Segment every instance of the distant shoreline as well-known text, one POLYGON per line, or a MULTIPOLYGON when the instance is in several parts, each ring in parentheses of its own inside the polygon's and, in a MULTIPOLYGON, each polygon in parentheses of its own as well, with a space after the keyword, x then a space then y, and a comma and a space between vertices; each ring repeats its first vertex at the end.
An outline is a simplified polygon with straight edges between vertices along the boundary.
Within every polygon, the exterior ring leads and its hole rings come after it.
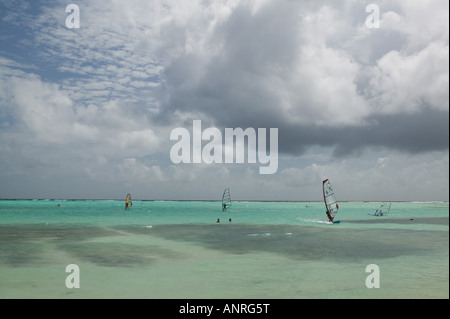
MULTIPOLYGON (((21 199, 13 198, 4 198, 0 200, 1 201, 116 201, 120 202, 125 200, 123 199, 57 199, 35 198, 25 198, 21 199)), ((417 204, 426 203, 449 203, 449 201, 441 201, 437 200, 425 201, 408 201, 400 200, 396 201, 368 200, 343 200, 339 203, 381 203, 385 202, 398 203, 419 203, 417 204)), ((133 199, 134 202, 221 202, 221 199, 213 199, 215 200, 207 199, 133 199)), ((248 200, 243 199, 239 200, 233 200, 233 202, 268 202, 291 203, 318 203, 322 204, 324 202, 321 200, 248 200)))
POLYGON ((424 224, 445 225, 449 225, 449 217, 417 217, 413 218, 405 218, 401 219, 397 218, 393 219, 384 219, 358 220, 346 220, 346 223, 354 223, 367 224, 388 223, 401 224, 420 223, 424 224))

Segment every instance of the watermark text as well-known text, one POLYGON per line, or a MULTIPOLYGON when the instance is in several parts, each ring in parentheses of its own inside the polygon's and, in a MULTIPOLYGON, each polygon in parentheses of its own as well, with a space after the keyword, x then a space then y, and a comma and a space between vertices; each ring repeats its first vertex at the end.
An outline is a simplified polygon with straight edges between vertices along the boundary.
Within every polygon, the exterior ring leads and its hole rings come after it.
POLYGON ((80 10, 77 4, 70 4, 68 6, 67 4, 65 11, 66 13, 70 13, 66 18, 65 23, 66 27, 70 29, 76 28, 76 29, 80 28, 80 10))
POLYGON ((267 149, 266 128, 258 128, 257 131, 253 128, 248 128, 244 130, 241 128, 225 128, 225 137, 223 141, 221 130, 214 127, 208 128, 202 131, 201 124, 201 120, 193 120, 192 137, 188 129, 179 127, 172 130, 170 136, 170 140, 178 142, 173 145, 170 151, 170 156, 171 160, 174 164, 185 163, 245 163, 245 153, 247 153, 247 163, 259 163, 268 165, 259 167, 259 174, 275 174, 278 168, 278 128, 270 128, 269 136, 269 152, 267 155, 267 149), (202 141, 210 141, 206 145, 202 145, 202 141), (247 139, 247 151, 245 148, 245 139, 247 139))
POLYGON ((370 273, 366 278, 365 285, 366 283, 366 287, 370 289, 375 288, 380 288, 380 270, 378 265, 374 264, 370 264, 366 266, 366 273, 370 273))
POLYGON ((370 4, 366 6, 366 13, 370 13, 367 17, 365 21, 365 24, 367 28, 371 29, 376 28, 380 28, 380 9, 378 5, 376 4, 370 4))
POLYGON ((66 287, 70 289, 75 288, 80 288, 80 270, 77 264, 70 264, 66 266, 66 268, 65 272, 70 273, 67 277, 65 281, 66 287))

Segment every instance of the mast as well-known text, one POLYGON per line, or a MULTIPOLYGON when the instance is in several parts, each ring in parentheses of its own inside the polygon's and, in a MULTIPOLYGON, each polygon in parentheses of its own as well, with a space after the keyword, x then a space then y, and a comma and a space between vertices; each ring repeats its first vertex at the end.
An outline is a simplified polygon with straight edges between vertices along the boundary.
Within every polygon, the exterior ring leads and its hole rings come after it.
POLYGON ((324 201, 326 208, 326 214, 330 222, 333 222, 334 218, 338 211, 339 207, 336 200, 332 186, 328 179, 323 180, 323 191, 324 201))
POLYGON ((229 188, 226 188, 223 193, 222 202, 222 210, 224 211, 229 207, 231 207, 231 198, 229 188))
POLYGON ((332 223, 333 218, 330 214, 327 203, 325 193, 325 184, 328 180, 329 179, 325 179, 323 182, 323 193, 324 203, 326 207, 326 214, 330 222, 331 221, 332 223))

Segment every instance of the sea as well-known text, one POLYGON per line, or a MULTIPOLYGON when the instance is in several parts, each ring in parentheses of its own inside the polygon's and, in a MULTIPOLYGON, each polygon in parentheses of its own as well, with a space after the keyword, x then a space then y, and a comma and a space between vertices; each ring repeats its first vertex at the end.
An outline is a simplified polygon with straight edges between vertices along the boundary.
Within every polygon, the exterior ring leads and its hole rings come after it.
POLYGON ((340 223, 327 223, 324 204, 320 202, 268 202, 234 201, 229 209, 222 211, 221 201, 134 201, 131 207, 125 211, 124 201, 112 200, 0 200, 0 299, 9 299, 262 299, 449 299, 449 202, 393 202, 388 215, 378 217, 372 215, 382 203, 376 202, 341 202, 336 218, 340 223))

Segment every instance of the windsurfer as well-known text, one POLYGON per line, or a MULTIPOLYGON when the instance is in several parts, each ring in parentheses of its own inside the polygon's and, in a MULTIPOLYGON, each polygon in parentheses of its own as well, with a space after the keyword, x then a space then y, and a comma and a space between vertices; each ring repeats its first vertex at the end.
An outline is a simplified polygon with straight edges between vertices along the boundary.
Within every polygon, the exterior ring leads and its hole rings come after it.
POLYGON ((129 209, 128 208, 132 206, 132 204, 131 195, 129 194, 127 194, 125 201, 125 210, 129 209))
POLYGON ((333 218, 328 210, 326 213, 328 217, 330 222, 333 222, 333 218))

